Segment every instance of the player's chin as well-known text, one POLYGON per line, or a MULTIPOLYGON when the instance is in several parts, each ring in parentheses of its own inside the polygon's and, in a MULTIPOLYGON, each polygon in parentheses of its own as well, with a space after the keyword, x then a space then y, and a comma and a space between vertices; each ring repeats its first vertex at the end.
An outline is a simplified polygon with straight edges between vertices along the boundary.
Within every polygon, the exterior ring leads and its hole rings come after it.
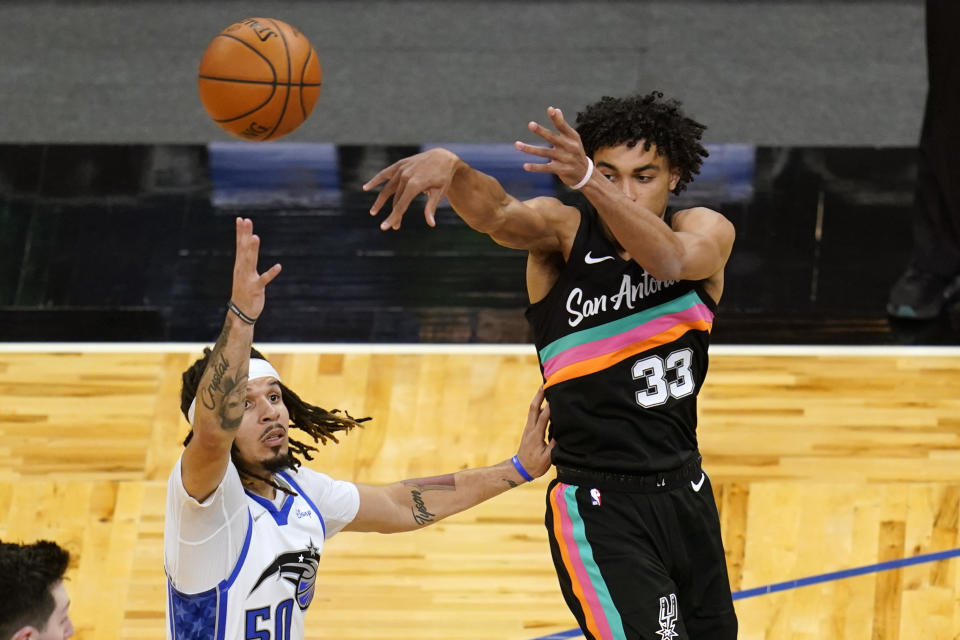
POLYGON ((277 451, 272 450, 269 454, 260 460, 260 466, 265 470, 271 473, 289 467, 289 448, 286 444, 281 447, 277 447, 277 451))
POLYGON ((285 458, 289 452, 289 442, 285 436, 281 441, 264 446, 264 455, 269 459, 284 457, 285 458))

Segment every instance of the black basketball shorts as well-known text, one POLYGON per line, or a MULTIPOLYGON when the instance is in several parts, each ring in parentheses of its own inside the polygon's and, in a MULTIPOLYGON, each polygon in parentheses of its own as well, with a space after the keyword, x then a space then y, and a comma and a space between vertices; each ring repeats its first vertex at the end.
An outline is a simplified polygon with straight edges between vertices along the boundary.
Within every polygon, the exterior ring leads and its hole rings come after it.
POLYGON ((735 640, 737 625, 720 533, 719 517, 709 478, 700 470, 699 459, 675 472, 644 477, 597 474, 560 468, 547 493, 546 523, 552 555, 563 596, 588 640, 707 640, 735 640))

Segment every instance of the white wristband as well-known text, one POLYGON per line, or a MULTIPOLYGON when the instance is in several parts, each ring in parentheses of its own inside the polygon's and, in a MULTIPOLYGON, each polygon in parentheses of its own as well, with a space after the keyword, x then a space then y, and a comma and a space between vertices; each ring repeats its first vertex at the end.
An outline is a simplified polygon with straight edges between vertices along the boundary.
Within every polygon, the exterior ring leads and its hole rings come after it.
POLYGON ((591 177, 594 169, 594 165, 591 158, 587 157, 588 163, 588 168, 585 175, 582 180, 575 185, 569 187, 574 190, 578 190, 585 186, 591 177))

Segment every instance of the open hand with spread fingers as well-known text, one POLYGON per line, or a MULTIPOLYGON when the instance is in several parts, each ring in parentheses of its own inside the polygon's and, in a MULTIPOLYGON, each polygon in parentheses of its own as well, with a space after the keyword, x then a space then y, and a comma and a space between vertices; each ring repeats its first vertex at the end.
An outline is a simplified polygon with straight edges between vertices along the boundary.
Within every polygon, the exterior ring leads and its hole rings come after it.
POLYGON ((256 320, 262 312, 265 302, 265 287, 281 272, 281 264, 275 264, 261 275, 257 270, 260 242, 260 238, 253 233, 253 224, 250 219, 236 218, 236 247, 231 302, 249 319, 256 320))
POLYGON ((387 218, 383 220, 380 226, 381 230, 400 229, 403 216, 414 198, 423 193, 429 197, 423 211, 428 226, 435 226, 436 209, 450 185, 459 164, 459 157, 448 150, 436 148, 401 160, 382 170, 362 187, 367 191, 386 181, 370 211, 371 216, 376 215, 392 195, 393 207, 387 218))
POLYGON ((573 127, 566 122, 560 109, 549 107, 546 112, 556 131, 552 130, 533 121, 528 124, 528 129, 545 140, 550 146, 536 146, 517 141, 514 146, 520 151, 530 155, 548 159, 545 163, 524 162, 523 167, 526 171, 540 173, 552 173, 558 176, 563 183, 577 190, 586 184, 593 172, 593 163, 586 155, 579 135, 573 127))
POLYGON ((549 468, 551 464, 551 451, 556 445, 556 441, 552 437, 548 443, 546 437, 550 416, 550 405, 546 403, 542 385, 536 393, 530 403, 526 422, 517 455, 518 461, 527 472, 534 478, 542 476, 549 468))

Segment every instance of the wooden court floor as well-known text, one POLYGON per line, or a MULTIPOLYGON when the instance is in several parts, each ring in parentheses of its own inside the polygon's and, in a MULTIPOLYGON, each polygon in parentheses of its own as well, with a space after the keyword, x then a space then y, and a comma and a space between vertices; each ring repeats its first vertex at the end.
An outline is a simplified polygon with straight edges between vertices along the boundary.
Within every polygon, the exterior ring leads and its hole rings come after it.
MULTIPOLYGON (((701 449, 717 495, 733 590, 742 590, 958 548, 960 489, 960 352, 909 350, 861 355, 849 351, 780 353, 715 349, 700 408, 701 449)), ((68 578, 78 639, 93 640, 164 637, 162 546, 165 484, 188 427, 178 411, 180 374, 195 357, 184 350, 145 351, 131 347, 127 352, 0 350, 0 540, 55 539, 73 553, 68 578)), ((541 522, 547 476, 420 532, 391 535, 344 533, 327 542, 309 617, 307 638, 475 639, 531 640, 576 627, 559 594, 541 522)), ((514 453, 528 402, 540 381, 533 351, 379 352, 329 349, 298 353, 262 345, 290 386, 314 403, 374 417, 366 427, 327 447, 311 466, 338 478, 378 483, 500 462, 514 453)), ((960 559, 943 559, 740 599, 737 603, 742 639, 938 640, 960 638, 960 559)))

